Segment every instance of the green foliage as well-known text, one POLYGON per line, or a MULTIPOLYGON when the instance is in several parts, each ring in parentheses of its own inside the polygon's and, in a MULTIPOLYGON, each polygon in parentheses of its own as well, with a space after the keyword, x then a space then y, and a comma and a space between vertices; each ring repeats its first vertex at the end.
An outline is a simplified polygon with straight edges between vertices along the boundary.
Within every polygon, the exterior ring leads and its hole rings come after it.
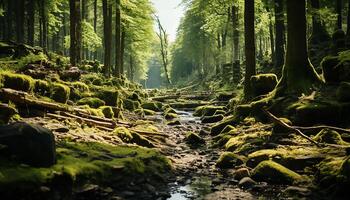
POLYGON ((27 64, 34 63, 47 62, 48 60, 47 56, 43 53, 39 53, 38 55, 32 54, 30 54, 24 57, 20 58, 20 60, 19 60, 17 65, 19 69, 20 68, 26 66, 27 64))

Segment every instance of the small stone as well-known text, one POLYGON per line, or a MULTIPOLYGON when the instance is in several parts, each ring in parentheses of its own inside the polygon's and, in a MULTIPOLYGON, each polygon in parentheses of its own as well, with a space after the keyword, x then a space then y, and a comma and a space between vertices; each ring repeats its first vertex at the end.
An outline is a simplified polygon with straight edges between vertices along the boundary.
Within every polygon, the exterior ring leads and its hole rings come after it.
POLYGON ((288 187, 282 192, 288 194, 288 195, 292 195, 295 196, 293 195, 304 196, 308 196, 312 193, 311 192, 309 189, 301 187, 294 186, 290 186, 288 187))
POLYGON ((250 177, 250 171, 246 168, 239 168, 241 169, 237 169, 234 173, 234 177, 236 180, 240 180, 246 177, 250 177))
POLYGON ((245 177, 239 181, 238 186, 244 189, 249 189, 253 187, 258 183, 256 182, 252 179, 249 177, 245 177))

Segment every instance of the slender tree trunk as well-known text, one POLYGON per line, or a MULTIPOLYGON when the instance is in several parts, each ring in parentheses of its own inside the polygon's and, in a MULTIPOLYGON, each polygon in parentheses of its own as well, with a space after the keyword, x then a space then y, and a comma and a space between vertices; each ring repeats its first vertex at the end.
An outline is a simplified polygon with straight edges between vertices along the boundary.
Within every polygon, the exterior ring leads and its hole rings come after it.
POLYGON ((28 44, 34 46, 34 42, 35 26, 35 1, 28 1, 28 23, 27 21, 28 27, 28 44))
POLYGON ((130 67, 130 77, 131 81, 134 81, 134 67, 132 54, 131 53, 129 57, 130 67))
POLYGON ((270 11, 270 9, 269 5, 266 5, 266 9, 269 14, 269 31, 270 43, 271 55, 271 59, 274 64, 275 60, 275 52, 274 41, 275 43, 274 39, 273 26, 272 19, 270 11))
POLYGON ((115 54, 115 69, 114 73, 116 77, 121 77, 123 74, 123 72, 121 68, 121 19, 120 4, 120 0, 117 0, 116 9, 116 20, 115 39, 115 49, 116 47, 115 54))
MULTIPOLYGON (((0 39, 4 40, 5 38, 5 33, 6 27, 5 16, 0 16, 0 39)), ((3 11, 6 11, 5 6, 4 0, 0 0, 0 9, 3 9, 3 11)))
POLYGON ((126 33, 124 29, 123 29, 121 37, 121 58, 120 56, 121 61, 120 66, 121 64, 121 71, 124 72, 124 57, 125 47, 125 43, 126 33))
MULTIPOLYGON (((93 24, 94 28, 94 32, 97 33, 97 18, 98 20, 97 11, 97 0, 94 0, 94 12, 93 10, 94 14, 93 24)), ((98 52, 99 51, 95 50, 94 55, 94 60, 96 60, 98 56, 98 52)))
POLYGON ((47 16, 45 11, 45 7, 46 7, 45 1, 41 0, 40 2, 39 0, 39 5, 40 23, 41 28, 40 35, 40 40, 41 38, 40 44, 42 48, 46 51, 47 49, 47 16))
POLYGON ((276 95, 278 96, 291 93, 294 94, 299 95, 303 93, 308 93, 312 88, 313 84, 319 83, 320 79, 310 61, 308 57, 306 31, 307 31, 306 24, 306 5, 305 0, 287 0, 287 21, 288 25, 287 32, 288 30, 287 45, 286 62, 283 71, 282 79, 280 81, 277 87, 276 95))
POLYGON ((81 33, 82 35, 81 28, 81 16, 80 9, 81 5, 80 4, 80 0, 70 0, 70 50, 70 61, 73 66, 75 66, 81 62, 81 33))
POLYGON ((104 73, 106 77, 110 76, 111 60, 111 52, 112 32, 111 25, 112 27, 112 22, 111 17, 112 19, 111 13, 112 15, 111 9, 112 11, 111 5, 108 4, 107 0, 103 0, 103 20, 104 28, 103 26, 104 32, 104 73))
POLYGON ((275 63, 274 67, 277 74, 280 74, 282 67, 284 64, 285 48, 284 43, 285 45, 285 32, 284 17, 283 0, 274 0, 275 2, 275 7, 274 5, 275 11, 275 48, 276 46, 275 55, 275 63))
POLYGON ((245 36, 245 48, 246 66, 246 70, 244 84, 244 91, 245 99, 250 99, 252 95, 252 91, 250 81, 251 76, 255 75, 256 71, 256 60, 255 39, 255 34, 254 30, 255 28, 254 24, 255 18, 254 20, 255 14, 255 5, 254 1, 250 0, 245 0, 244 24, 245 36))
POLYGON ((17 9, 15 9, 16 13, 16 38, 17 42, 22 43, 24 43, 24 28, 25 10, 25 0, 17 0, 16 5, 17 9))
POLYGON ((234 50, 233 55, 233 60, 234 62, 238 60, 239 60, 239 20, 238 15, 239 13, 238 6, 234 5, 232 7, 232 15, 233 33, 233 46, 234 50))
POLYGON ((337 20, 337 29, 342 29, 342 0, 336 0, 336 10, 338 15, 337 20))
MULTIPOLYGON (((66 20, 66 14, 64 13, 62 14, 63 28, 63 35, 62 46, 64 46, 65 40, 66 35, 67 37, 67 33, 66 20)), ((67 51, 65 47, 64 50, 64 55, 67 55, 67 51)))
POLYGON ((6 19, 7 23, 7 40, 12 40, 13 38, 13 34, 14 32, 13 27, 14 29, 13 24, 14 24, 13 21, 14 2, 13 0, 7 0, 7 13, 6 11, 7 17, 7 21, 6 19))

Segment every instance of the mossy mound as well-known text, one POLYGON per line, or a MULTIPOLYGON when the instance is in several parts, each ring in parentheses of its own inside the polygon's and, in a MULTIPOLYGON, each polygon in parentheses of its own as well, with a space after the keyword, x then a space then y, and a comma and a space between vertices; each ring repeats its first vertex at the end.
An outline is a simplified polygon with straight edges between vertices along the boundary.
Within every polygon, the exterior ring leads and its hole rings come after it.
POLYGON ((180 124, 182 123, 178 120, 171 120, 173 121, 169 121, 168 120, 167 125, 172 126, 182 125, 180 124))
POLYGON ((252 145, 256 146, 260 146, 264 144, 268 139, 271 135, 271 132, 267 131, 256 131, 256 132, 244 134, 237 135, 230 138, 225 145, 225 149, 228 151, 232 151, 239 152, 243 149, 244 149, 245 145, 249 145, 252 146, 252 145))
POLYGON ((207 116, 213 116, 217 110, 224 110, 224 107, 222 106, 214 106, 208 105, 210 106, 200 106, 196 108, 194 113, 192 114, 195 116, 200 116, 198 117, 207 116))
POLYGON ((166 120, 171 120, 179 118, 178 117, 178 115, 173 113, 166 113, 164 117, 166 120))
POLYGON ((234 126, 238 124, 238 121, 236 116, 231 116, 227 118, 211 127, 211 132, 210 130, 211 135, 216 135, 220 134, 223 129, 227 126, 230 125, 234 126))
POLYGON ((350 92, 349 94, 350 88, 350 83, 348 82, 342 82, 338 88, 337 87, 336 96, 337 100, 341 102, 350 102, 350 92))
POLYGON ((127 143, 131 142, 133 137, 131 133, 127 128, 123 127, 119 127, 115 129, 114 132, 122 141, 127 143))
POLYGON ((90 115, 101 117, 104 117, 104 115, 101 109, 90 108, 88 105, 83 105, 78 107, 84 110, 90 115))
POLYGON ((186 135, 186 142, 191 145, 194 146, 196 146, 201 145, 205 143, 205 140, 198 135, 198 134, 191 132, 187 132, 186 135))
POLYGON ((88 97, 80 99, 77 103, 79 105, 89 105, 89 107, 94 108, 98 108, 105 105, 105 102, 102 100, 98 98, 94 97, 88 97))
POLYGON ((324 129, 320 131, 313 139, 318 142, 332 144, 347 145, 348 143, 344 141, 343 140, 340 134, 336 131, 328 129, 324 129))
POLYGON ((346 82, 350 82, 350 70, 349 66, 350 58, 350 51, 348 50, 346 51, 341 52, 336 56, 329 56, 325 57, 321 63, 324 78, 327 84, 328 83, 335 83, 346 82))
POLYGON ((215 123, 220 121, 224 119, 224 117, 221 113, 220 115, 206 116, 205 115, 202 119, 202 123, 215 123))
POLYGON ((125 99, 123 102, 123 107, 128 110, 131 111, 133 111, 138 109, 142 106, 141 105, 138 101, 131 100, 129 99, 125 99))
POLYGON ((224 169, 234 168, 235 167, 243 164, 244 163, 244 159, 236 154, 231 152, 226 152, 222 153, 216 163, 216 167, 224 169))
POLYGON ((11 89, 23 91, 28 92, 32 91, 32 90, 34 87, 35 82, 33 78, 29 76, 15 73, 7 71, 1 71, 0 74, 0 79, 2 83, 1 85, 6 88, 11 88, 11 89))
POLYGON ((70 94, 70 88, 68 86, 58 83, 52 83, 50 92, 51 96, 50 97, 54 100, 61 103, 66 103, 69 98, 70 94))
POLYGON ((216 100, 221 101, 228 101, 233 98, 234 98, 235 94, 231 92, 220 92, 216 95, 215 99, 216 97, 216 100))
POLYGON ((163 107, 162 103, 158 102, 146 102, 142 103, 141 107, 144 109, 152 110, 153 111, 158 112, 162 111, 162 105, 163 107))
POLYGON ((151 148, 155 147, 155 145, 143 136, 135 132, 131 132, 132 138, 131 142, 141 146, 151 148))
POLYGON ((113 110, 111 106, 102 106, 98 108, 102 111, 102 112, 104 116, 105 117, 111 119, 115 118, 114 117, 114 113, 113 110))
POLYGON ((90 91, 89 86, 82 82, 73 82, 68 84, 71 90, 70 99, 76 100, 79 99, 84 98, 82 97, 87 96, 87 93, 88 95, 90 91))
POLYGON ((97 97, 104 101, 108 106, 118 106, 118 101, 120 97, 119 91, 112 88, 99 88, 97 92, 97 97))
POLYGON ((266 94, 270 92, 276 87, 278 80, 277 81, 277 76, 274 74, 260 74, 258 75, 252 76, 250 80, 252 89, 254 96, 258 96, 266 94))
POLYGON ((50 92, 50 85, 47 81, 41 80, 35 80, 34 88, 34 92, 42 96, 48 96, 50 92))
POLYGON ((0 165, 1 176, 0 177, 0 191, 3 199, 32 199, 41 186, 46 185, 52 187, 53 191, 49 199, 54 199, 58 192, 64 192, 71 191, 75 187, 80 187, 87 183, 92 184, 114 184, 119 181, 121 184, 128 184, 142 176, 146 178, 168 172, 171 167, 168 160, 157 152, 153 150, 134 146, 133 147, 123 146, 113 146, 96 143, 78 143, 67 142, 58 144, 57 153, 57 164, 49 168, 35 168, 10 162, 11 161, 1 160, 0 165), (56 191, 60 188, 68 189, 64 191, 56 191))
POLYGON ((252 178, 255 180, 259 181, 263 181, 274 184, 292 184, 303 180, 302 176, 295 172, 275 162, 271 161, 264 161, 260 163, 253 169, 252 174, 252 178))

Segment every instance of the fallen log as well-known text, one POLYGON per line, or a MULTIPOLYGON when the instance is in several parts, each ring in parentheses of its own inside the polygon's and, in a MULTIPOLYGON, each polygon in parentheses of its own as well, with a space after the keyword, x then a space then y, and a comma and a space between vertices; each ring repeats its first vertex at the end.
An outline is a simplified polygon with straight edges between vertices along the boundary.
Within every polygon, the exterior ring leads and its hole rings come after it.
POLYGON ((105 127, 113 129, 117 127, 117 124, 115 123, 100 121, 98 121, 86 118, 80 117, 76 115, 66 112, 61 112, 60 114, 64 116, 70 117, 75 119, 76 120, 80 123, 84 123, 93 126, 98 126, 105 127))

